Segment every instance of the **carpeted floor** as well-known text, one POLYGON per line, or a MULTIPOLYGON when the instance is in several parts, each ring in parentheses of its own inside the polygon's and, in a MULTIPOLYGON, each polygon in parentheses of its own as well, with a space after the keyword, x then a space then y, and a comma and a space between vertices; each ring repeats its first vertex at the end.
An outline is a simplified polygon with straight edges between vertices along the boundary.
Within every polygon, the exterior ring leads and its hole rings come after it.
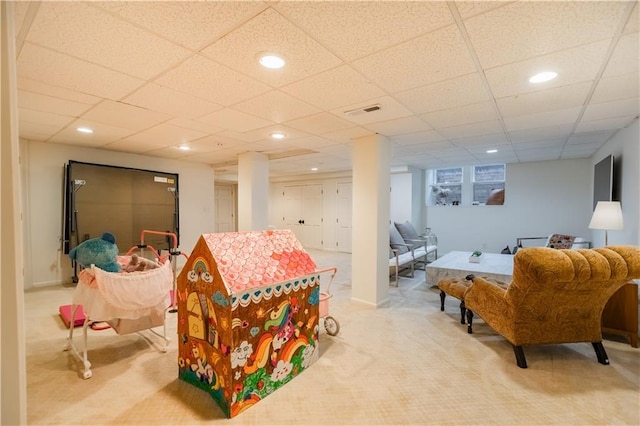
POLYGON ((177 378, 176 314, 170 314, 168 321, 172 340, 168 352, 164 354, 140 334, 118 335, 112 330, 89 331, 89 358, 92 363, 93 377, 84 381, 79 374, 80 366, 69 353, 63 351, 67 330, 57 314, 59 305, 70 303, 74 287, 70 285, 35 289, 25 294, 27 334, 28 420, 29 425, 53 424, 182 425, 200 424, 325 425, 473 424, 536 425, 640 425, 640 351, 619 340, 604 340, 611 366, 600 365, 590 344, 553 345, 525 348, 529 369, 517 368, 511 346, 478 319, 470 336, 459 322, 459 308, 455 299, 447 298, 446 313, 440 312, 438 291, 424 284, 424 272, 417 272, 415 279, 402 279, 398 288, 392 287, 388 307, 374 309, 350 301, 350 254, 310 251, 319 267, 338 266, 338 274, 332 286, 331 313, 340 323, 339 335, 332 337, 322 331, 320 338, 321 351, 319 360, 295 379, 233 419, 228 420, 209 395, 177 378))

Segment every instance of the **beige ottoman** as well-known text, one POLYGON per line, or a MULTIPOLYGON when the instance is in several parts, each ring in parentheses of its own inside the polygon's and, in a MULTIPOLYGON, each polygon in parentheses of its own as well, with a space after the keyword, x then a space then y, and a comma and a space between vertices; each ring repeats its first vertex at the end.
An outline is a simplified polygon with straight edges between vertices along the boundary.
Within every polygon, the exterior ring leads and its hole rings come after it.
MULTIPOLYGON (((460 306, 461 320, 460 318, 461 325, 466 323, 465 318, 468 314, 472 317, 472 311, 467 311, 464 301, 464 296, 472 284, 474 276, 470 274, 463 278, 444 278, 438 281, 438 286, 440 289, 441 311, 444 311, 444 306, 445 298, 447 294, 460 300, 461 301, 460 306)), ((469 328, 468 332, 471 332, 469 328)))
MULTIPOLYGON (((438 286, 440 289, 441 311, 444 311, 444 302, 447 294, 460 300, 461 324, 467 324, 467 332, 472 335, 472 329, 473 311, 466 309, 464 298, 467 292, 473 283, 474 275, 470 274, 463 278, 444 278, 438 281, 438 286)), ((501 280, 490 279, 486 277, 481 277, 484 279, 502 288, 506 289, 509 285, 501 280)))

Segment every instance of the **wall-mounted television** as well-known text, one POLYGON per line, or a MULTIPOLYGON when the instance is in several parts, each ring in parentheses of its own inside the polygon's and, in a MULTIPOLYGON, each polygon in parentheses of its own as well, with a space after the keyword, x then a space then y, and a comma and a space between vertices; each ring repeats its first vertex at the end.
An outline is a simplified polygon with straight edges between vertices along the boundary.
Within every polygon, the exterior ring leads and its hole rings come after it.
POLYGON ((614 192, 614 182, 615 178, 614 169, 614 155, 608 155, 594 166, 593 203, 594 211, 598 201, 615 201, 614 192))

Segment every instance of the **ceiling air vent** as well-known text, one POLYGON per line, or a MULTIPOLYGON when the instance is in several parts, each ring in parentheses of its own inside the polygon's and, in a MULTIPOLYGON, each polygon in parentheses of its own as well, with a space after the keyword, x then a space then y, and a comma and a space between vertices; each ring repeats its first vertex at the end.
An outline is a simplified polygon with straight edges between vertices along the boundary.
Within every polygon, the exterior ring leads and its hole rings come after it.
POLYGON ((349 116, 355 116, 359 115, 376 111, 381 109, 381 105, 380 104, 376 104, 372 105, 347 111, 343 113, 349 116))

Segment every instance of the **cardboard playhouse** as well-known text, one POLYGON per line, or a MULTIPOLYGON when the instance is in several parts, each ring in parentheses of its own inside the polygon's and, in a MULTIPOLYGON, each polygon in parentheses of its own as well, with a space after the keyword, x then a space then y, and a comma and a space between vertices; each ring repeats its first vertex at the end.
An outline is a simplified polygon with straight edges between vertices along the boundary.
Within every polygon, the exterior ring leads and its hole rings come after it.
POLYGON ((287 383, 311 365, 318 358, 319 306, 319 276, 314 262, 290 230, 272 230, 256 232, 202 234, 178 277, 177 284, 179 378, 208 392, 230 419, 287 383))

